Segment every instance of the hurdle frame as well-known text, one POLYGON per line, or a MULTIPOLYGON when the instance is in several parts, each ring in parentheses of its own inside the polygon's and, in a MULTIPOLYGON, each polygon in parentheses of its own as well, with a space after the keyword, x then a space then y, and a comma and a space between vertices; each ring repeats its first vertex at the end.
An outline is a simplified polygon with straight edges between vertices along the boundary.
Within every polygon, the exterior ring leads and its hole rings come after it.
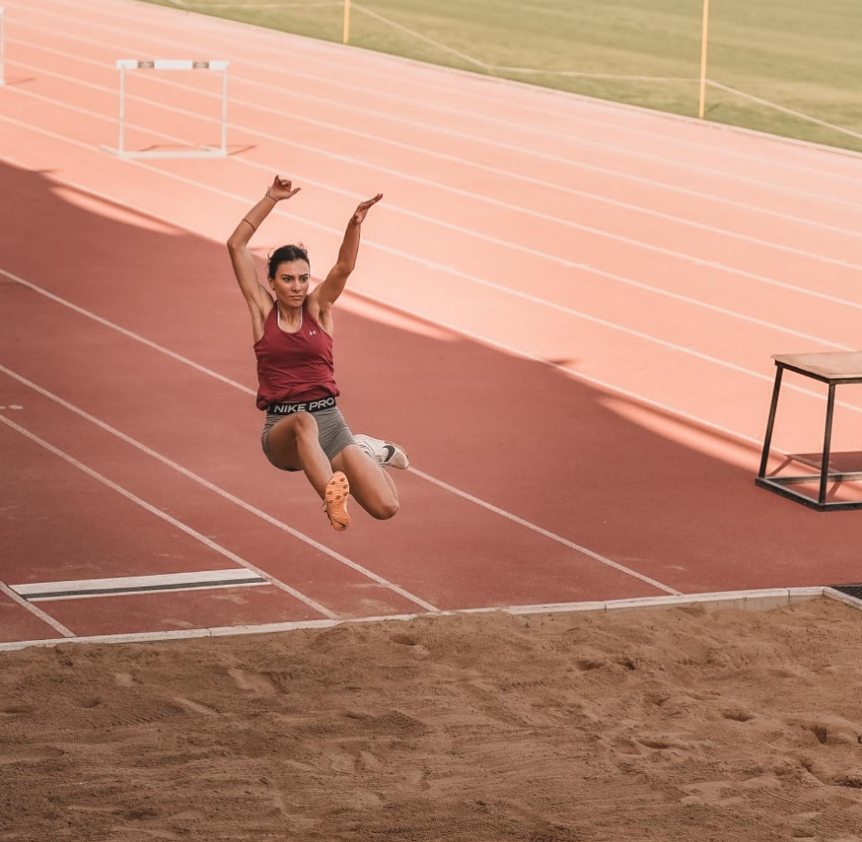
POLYGON ((185 60, 163 59, 148 60, 118 59, 115 64, 120 73, 119 92, 119 136, 117 148, 103 147, 107 151, 124 158, 219 158, 227 156, 227 124, 228 72, 229 62, 225 60, 185 60), (219 147, 201 145, 185 150, 166 151, 154 150, 132 151, 125 149, 125 94, 126 88, 125 73, 134 70, 204 70, 222 72, 221 138, 219 147))

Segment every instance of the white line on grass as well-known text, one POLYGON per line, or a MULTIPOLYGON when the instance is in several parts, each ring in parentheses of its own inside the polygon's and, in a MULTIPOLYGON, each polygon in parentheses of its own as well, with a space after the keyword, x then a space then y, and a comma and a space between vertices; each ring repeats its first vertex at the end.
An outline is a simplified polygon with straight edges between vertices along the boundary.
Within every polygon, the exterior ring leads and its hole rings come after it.
POLYGON ((491 70, 492 66, 485 62, 444 44, 427 36, 421 34, 358 4, 354 2, 353 7, 361 12, 394 28, 446 52, 450 53, 463 60, 469 63, 487 70, 491 70))

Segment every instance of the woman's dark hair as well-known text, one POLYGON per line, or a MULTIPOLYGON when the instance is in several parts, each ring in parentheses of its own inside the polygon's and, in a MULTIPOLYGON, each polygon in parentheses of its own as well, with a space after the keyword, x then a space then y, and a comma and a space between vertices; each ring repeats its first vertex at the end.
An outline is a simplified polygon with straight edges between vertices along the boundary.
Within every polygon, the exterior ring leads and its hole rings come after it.
POLYGON ((296 245, 293 244, 280 247, 269 255, 267 274, 270 279, 274 279, 279 265, 284 262, 291 262, 297 260, 303 260, 310 264, 307 251, 302 245, 296 245))

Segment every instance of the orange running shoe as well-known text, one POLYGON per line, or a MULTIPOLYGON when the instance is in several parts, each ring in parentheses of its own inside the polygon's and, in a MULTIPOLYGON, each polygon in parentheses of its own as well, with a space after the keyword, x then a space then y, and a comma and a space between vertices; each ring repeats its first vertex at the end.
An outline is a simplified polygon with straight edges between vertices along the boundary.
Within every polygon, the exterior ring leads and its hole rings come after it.
POLYGON ((344 472, 338 471, 331 477, 326 486, 324 505, 326 513, 333 528, 339 531, 346 530, 350 524, 350 516, 347 511, 347 506, 349 494, 349 482, 344 472))

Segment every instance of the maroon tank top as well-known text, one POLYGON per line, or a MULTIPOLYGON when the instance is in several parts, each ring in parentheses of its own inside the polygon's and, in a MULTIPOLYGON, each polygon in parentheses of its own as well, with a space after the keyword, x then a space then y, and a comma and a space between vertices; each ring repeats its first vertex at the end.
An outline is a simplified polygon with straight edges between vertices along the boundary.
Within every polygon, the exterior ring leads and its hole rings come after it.
POLYGON ((296 333, 285 332, 279 325, 277 305, 273 306, 265 321, 263 336, 254 345, 257 362, 259 388, 256 401, 258 408, 266 410, 268 403, 274 403, 336 396, 340 393, 334 380, 333 347, 332 337, 324 331, 310 314, 304 301, 302 309, 302 324, 296 333))

